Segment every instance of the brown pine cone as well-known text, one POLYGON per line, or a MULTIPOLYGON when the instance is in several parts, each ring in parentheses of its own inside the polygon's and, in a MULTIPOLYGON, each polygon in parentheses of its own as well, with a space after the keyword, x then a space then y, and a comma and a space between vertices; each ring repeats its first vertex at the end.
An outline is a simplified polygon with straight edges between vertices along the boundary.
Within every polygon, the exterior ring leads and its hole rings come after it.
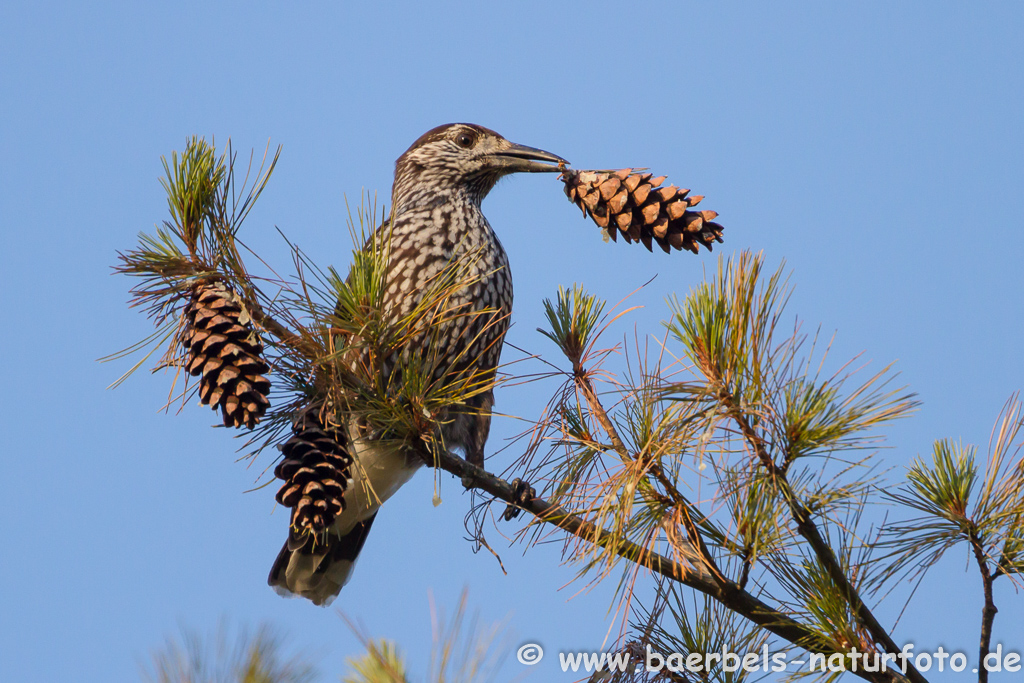
POLYGON ((654 241, 668 254, 672 248, 699 253, 698 244, 702 244, 711 252, 713 242, 722 242, 723 226, 712 221, 718 216, 716 212, 707 210, 697 211, 688 210, 704 198, 699 195, 688 196, 690 191, 672 185, 660 187, 667 177, 636 172, 628 168, 615 171, 582 171, 564 169, 560 176, 567 196, 574 203, 615 241, 620 232, 628 243, 640 241, 651 251, 654 241))
POLYGON ((223 282, 197 284, 183 314, 187 325, 182 342, 189 355, 185 369, 192 375, 201 376, 199 392, 201 404, 221 409, 224 426, 233 427, 247 426, 251 430, 268 409, 270 382, 263 375, 270 370, 263 359, 263 346, 237 296, 223 282))
POLYGON ((293 425, 293 434, 280 448, 284 458, 275 469, 274 476, 285 481, 276 495, 277 503, 292 509, 288 544, 291 551, 304 546, 310 537, 317 542, 345 508, 344 492, 352 485, 351 468, 353 463, 347 436, 342 428, 325 427, 315 407, 301 413, 293 425))

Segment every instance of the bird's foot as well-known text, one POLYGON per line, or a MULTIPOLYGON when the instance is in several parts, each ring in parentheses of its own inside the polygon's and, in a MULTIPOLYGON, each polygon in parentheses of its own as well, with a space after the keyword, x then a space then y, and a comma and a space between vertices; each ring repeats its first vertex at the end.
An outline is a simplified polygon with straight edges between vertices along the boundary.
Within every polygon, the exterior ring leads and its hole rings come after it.
POLYGON ((509 521, 517 517, 522 509, 537 496, 535 489, 522 479, 516 478, 511 483, 513 490, 513 501, 508 504, 503 514, 503 520, 509 521))

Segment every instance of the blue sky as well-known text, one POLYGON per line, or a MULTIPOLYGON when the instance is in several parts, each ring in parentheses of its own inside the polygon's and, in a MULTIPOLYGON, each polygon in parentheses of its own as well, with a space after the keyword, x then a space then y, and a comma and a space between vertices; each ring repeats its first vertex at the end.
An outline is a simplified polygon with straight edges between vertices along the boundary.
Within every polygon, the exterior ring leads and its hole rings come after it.
MULTIPOLYGON (((551 150, 583 168, 647 166, 704 196, 726 227, 724 250, 761 249, 772 266, 785 259, 796 287, 790 310, 836 338, 833 359, 862 355, 879 366, 891 361, 924 404, 915 417, 891 427, 884 463, 899 468, 942 436, 985 445, 997 413, 1010 394, 1023 388, 1020 260, 1024 252, 1019 193, 1024 182, 1024 7, 1018 3, 679 3, 632 6, 628 3, 253 3, 11 2, 0 7, 0 212, 6 244, 0 254, 4 335, 0 335, 5 486, 0 517, 0 678, 12 681, 133 681, 140 661, 180 624, 208 632, 224 617, 241 623, 269 622, 315 656, 331 680, 360 646, 334 610, 279 598, 264 583, 287 524, 268 489, 246 494, 260 472, 235 462, 238 445, 207 410, 191 406, 179 416, 161 414, 169 378, 141 373, 115 392, 104 389, 127 367, 94 362, 149 333, 149 321, 125 305, 129 281, 109 274, 116 255, 166 216, 160 158, 199 134, 242 150, 282 144, 281 165, 245 227, 246 242, 282 268, 289 258, 275 225, 322 264, 345 268, 350 252, 345 210, 364 190, 388 196, 394 159, 423 131, 450 120, 482 123, 518 142, 551 150)), ((509 617, 514 642, 538 641, 549 651, 599 648, 610 623, 607 587, 577 596, 555 546, 499 548, 508 577, 488 553, 473 555, 461 523, 469 501, 455 481, 441 476, 443 505, 431 506, 432 478, 423 472, 381 512, 352 581, 335 604, 377 636, 393 638, 406 648, 414 672, 424 670, 430 639, 428 590, 440 605, 453 606, 464 585, 485 621, 509 617)), ((633 301, 645 306, 617 331, 659 334, 667 294, 688 292, 715 259, 604 244, 548 175, 503 181, 483 206, 512 259, 517 301, 509 341, 534 351, 553 352, 535 329, 542 323, 541 300, 576 281, 613 302, 657 275, 633 301)), ((896 641, 975 651, 981 586, 963 551, 954 551, 929 575, 896 632, 896 641)), ((1020 600, 1004 581, 997 591, 996 639, 1019 651, 1020 600)), ((548 397, 536 385, 499 392, 500 410, 534 416, 548 397)), ((490 451, 520 428, 510 419, 495 421, 490 451)), ((529 680, 567 680, 549 660, 531 670, 529 680)), ((514 456, 508 451, 491 462, 500 471, 514 456)))

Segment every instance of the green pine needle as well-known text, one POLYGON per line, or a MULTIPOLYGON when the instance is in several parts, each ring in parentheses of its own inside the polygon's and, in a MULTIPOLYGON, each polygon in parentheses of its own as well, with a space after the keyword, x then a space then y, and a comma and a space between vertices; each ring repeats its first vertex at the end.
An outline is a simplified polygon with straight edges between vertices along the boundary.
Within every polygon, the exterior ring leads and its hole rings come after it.
POLYGON ((595 332, 605 306, 605 302, 587 293, 579 284, 574 284, 571 291, 559 286, 556 302, 546 298, 543 303, 546 317, 550 327, 550 332, 539 328, 540 332, 557 344, 565 356, 577 367, 593 342, 595 332))

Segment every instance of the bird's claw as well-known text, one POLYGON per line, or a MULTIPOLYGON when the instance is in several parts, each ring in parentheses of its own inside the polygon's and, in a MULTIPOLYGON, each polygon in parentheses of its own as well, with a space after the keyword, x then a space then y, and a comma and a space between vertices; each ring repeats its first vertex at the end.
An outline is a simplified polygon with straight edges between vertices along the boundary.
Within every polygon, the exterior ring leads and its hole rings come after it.
POLYGON ((537 496, 535 489, 522 479, 516 478, 511 483, 513 490, 513 501, 508 504, 503 514, 503 520, 509 521, 517 517, 522 509, 537 496))

